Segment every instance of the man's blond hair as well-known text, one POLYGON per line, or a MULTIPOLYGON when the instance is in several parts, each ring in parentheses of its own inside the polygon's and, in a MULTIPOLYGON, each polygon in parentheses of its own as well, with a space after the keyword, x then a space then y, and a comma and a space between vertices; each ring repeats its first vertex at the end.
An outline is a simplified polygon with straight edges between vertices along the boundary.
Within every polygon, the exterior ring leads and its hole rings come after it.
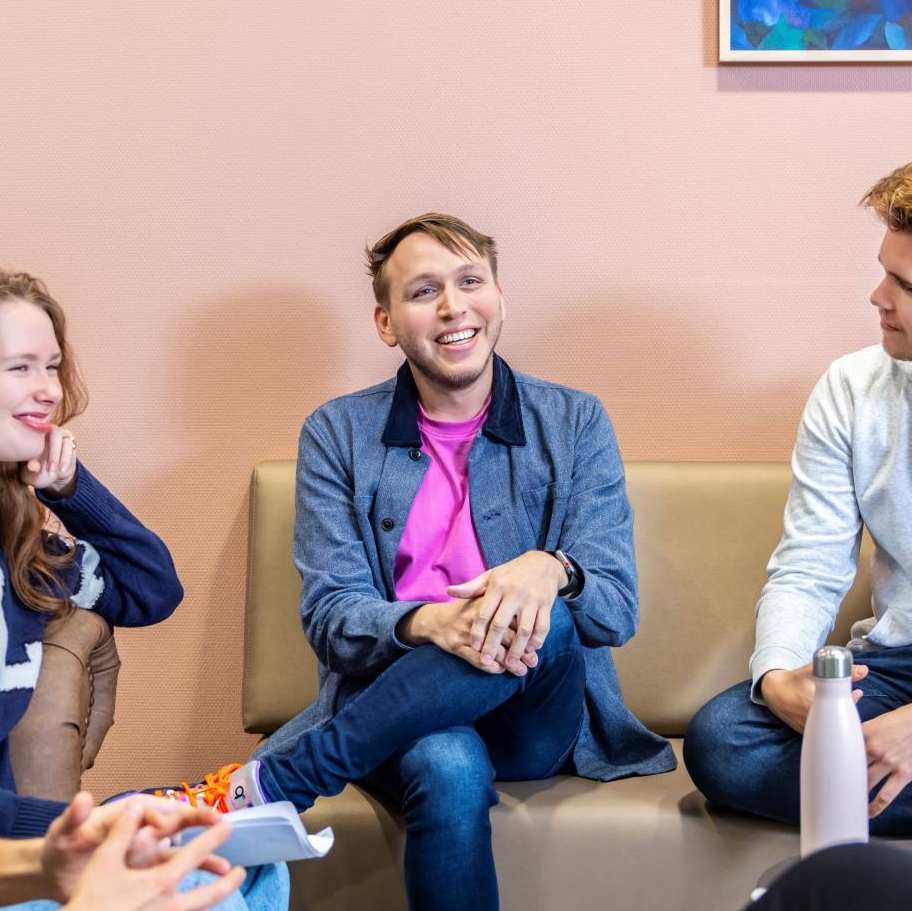
POLYGON ((899 168, 877 182, 862 198, 861 205, 872 209, 891 231, 912 233, 912 162, 899 168))
POLYGON ((387 234, 373 245, 366 248, 368 272, 372 279, 375 298, 379 305, 385 309, 389 309, 389 289, 386 274, 386 264, 397 246, 406 237, 414 233, 425 233, 455 254, 462 256, 478 255, 488 260, 495 282, 497 278, 497 247, 494 239, 473 228, 457 217, 445 214, 431 212, 410 219, 387 234))

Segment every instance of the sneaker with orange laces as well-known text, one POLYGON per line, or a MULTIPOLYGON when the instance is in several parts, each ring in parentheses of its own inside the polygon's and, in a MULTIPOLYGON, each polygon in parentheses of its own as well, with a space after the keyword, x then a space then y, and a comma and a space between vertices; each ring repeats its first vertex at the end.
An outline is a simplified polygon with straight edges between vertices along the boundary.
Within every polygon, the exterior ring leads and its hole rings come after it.
POLYGON ((140 793, 151 794, 155 796, 187 803, 194 807, 207 806, 224 813, 269 803, 260 786, 258 773, 259 762, 254 760, 243 765, 235 763, 221 767, 217 772, 207 774, 201 781, 191 784, 183 782, 179 785, 162 788, 152 788, 135 791, 124 792, 107 799, 104 803, 108 803, 140 793))

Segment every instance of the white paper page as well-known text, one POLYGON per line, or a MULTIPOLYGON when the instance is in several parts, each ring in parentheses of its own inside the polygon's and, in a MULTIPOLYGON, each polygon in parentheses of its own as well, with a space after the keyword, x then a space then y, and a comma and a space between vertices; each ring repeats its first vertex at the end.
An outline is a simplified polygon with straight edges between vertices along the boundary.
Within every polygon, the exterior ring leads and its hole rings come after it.
MULTIPOLYGON (((304 859, 321 858, 327 854, 334 842, 333 830, 328 827, 313 835, 307 833, 293 805, 289 802, 283 801, 233 812, 226 815, 226 820, 232 824, 232 834, 215 852, 235 865, 248 866, 304 859)), ((185 830, 178 844, 185 844, 205 830, 201 827, 185 830)))

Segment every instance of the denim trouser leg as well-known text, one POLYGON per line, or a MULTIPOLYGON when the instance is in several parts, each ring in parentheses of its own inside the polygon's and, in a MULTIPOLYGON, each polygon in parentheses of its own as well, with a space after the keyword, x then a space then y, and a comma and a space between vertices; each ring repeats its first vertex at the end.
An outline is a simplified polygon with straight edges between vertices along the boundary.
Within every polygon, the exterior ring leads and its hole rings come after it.
POLYGON ((36 900, 7 906, 0 906, 0 911, 58 911, 62 907, 59 903, 48 900, 36 900))
POLYGON ((563 662, 562 673, 551 674, 547 682, 516 695, 471 725, 457 726, 423 736, 395 754, 360 782, 391 800, 402 812, 406 828, 405 881, 410 907, 424 911, 458 911, 469 906, 479 911, 495 911, 499 907, 498 890, 491 840, 489 809, 497 800, 491 779, 524 780, 545 778, 558 773, 574 747, 582 721, 583 687, 576 663, 563 662))
MULTIPOLYGON (((286 864, 279 863, 247 868, 247 876, 238 891, 214 907, 212 911, 284 911, 289 907, 290 891, 290 879, 286 864)), ((184 892, 213 879, 213 875, 202 871, 196 871, 187 876, 181 883, 180 891, 184 892)))
MULTIPOLYGON (((710 802, 797 826, 800 816, 800 797, 799 792, 801 736, 784 724, 765 707, 750 701, 750 680, 731 687, 702 707, 692 720, 684 740, 684 761, 694 783, 710 802)), ((859 655, 856 663, 868 665, 869 675, 857 685, 865 693, 857 706, 862 722, 912 702, 912 646, 870 652, 859 655)), ((912 794, 908 788, 881 815, 871 821, 871 833, 878 835, 912 835, 912 794)))
POLYGON ((744 681, 723 692, 701 708, 691 721, 684 739, 684 762, 694 783, 710 802, 784 822, 797 824, 799 813, 798 774, 802 739, 764 707, 750 701, 751 681, 744 681))
POLYGON ((390 801, 402 815, 406 831, 404 877, 409 906, 424 911, 460 911, 466 908, 488 911, 498 908, 498 889, 491 844, 489 810, 498 800, 492 785, 494 773, 485 744, 472 725, 451 728, 424 736, 385 762, 359 783, 390 801))
MULTIPOLYGON (((571 615, 563 602, 557 601, 552 612, 550 632, 539 654, 539 664, 521 678, 508 673, 493 675, 477 670, 465 661, 430 645, 421 646, 403 655, 345 703, 328 723, 283 740, 272 750, 267 746, 259 753, 261 781, 270 797, 289 800, 302 811, 312 805, 317 796, 337 794, 349 781, 358 780, 416 740, 436 731, 473 723, 515 697, 522 696, 522 702, 540 706, 558 704, 578 722, 583 703, 584 679, 583 656, 571 615)), ((543 724, 537 730, 544 743, 551 735, 543 724)))

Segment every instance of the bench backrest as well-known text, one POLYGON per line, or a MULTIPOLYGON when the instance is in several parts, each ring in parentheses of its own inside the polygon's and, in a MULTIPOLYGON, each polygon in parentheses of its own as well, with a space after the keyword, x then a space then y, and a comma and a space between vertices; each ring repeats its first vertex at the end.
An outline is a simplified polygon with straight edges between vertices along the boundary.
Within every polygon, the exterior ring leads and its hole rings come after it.
MULTIPOLYGON (((614 652, 627 704, 648 727, 668 735, 681 735, 695 711, 712 695, 747 676, 747 663, 753 644, 754 609, 770 555, 780 535, 790 476, 788 465, 767 463, 629 463, 628 488, 634 511, 641 612, 640 631, 630 644, 614 652)), ((291 560, 295 465, 291 460, 257 464, 251 486, 243 698, 244 726, 249 732, 270 733, 313 700, 318 686, 316 661, 302 631, 298 613, 299 579, 291 560)), ((865 539, 857 581, 845 600, 832 641, 846 642, 849 623, 870 614, 869 582, 870 541, 865 539)))

